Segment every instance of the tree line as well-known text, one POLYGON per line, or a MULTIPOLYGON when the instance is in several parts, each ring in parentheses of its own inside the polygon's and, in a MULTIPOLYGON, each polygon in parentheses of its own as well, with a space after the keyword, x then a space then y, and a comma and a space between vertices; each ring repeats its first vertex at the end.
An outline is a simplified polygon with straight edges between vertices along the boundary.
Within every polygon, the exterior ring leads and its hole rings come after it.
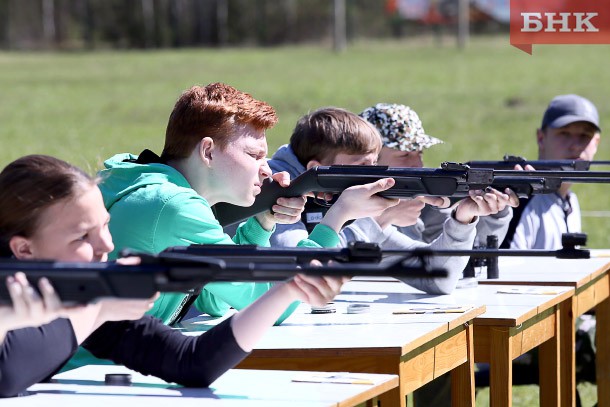
MULTIPOLYGON (((265 46, 309 42, 332 41, 334 33, 334 17, 336 1, 330 0, 0 0, 0 48, 5 49, 88 49, 111 48, 167 48, 201 46, 218 47, 236 45, 250 45, 265 46)), ((385 1, 357 0, 342 0, 345 6, 345 30, 348 39, 359 37, 380 37, 392 35, 392 27, 395 17, 387 13, 385 1)))

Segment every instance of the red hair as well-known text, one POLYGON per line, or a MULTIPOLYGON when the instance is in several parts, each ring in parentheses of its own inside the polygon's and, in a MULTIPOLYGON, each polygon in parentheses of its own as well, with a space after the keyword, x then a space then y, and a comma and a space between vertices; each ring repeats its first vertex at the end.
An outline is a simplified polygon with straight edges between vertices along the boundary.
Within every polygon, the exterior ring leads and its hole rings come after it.
POLYGON ((164 147, 162 157, 165 161, 172 159, 180 159, 188 157, 203 137, 210 137, 222 150, 228 144, 233 132, 233 126, 248 124, 253 126, 258 130, 266 130, 276 124, 278 120, 275 110, 269 104, 255 99, 250 95, 223 83, 213 83, 204 87, 194 86, 183 92, 175 105, 168 122, 164 147))

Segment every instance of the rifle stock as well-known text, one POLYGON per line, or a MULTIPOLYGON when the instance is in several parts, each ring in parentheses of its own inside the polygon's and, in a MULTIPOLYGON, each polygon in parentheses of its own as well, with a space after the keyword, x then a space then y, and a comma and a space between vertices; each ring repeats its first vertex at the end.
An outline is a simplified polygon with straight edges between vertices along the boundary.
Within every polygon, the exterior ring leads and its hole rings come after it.
POLYGON ((520 197, 528 197, 534 194, 552 193, 558 190, 562 182, 603 183, 610 183, 610 172, 568 171, 530 171, 496 170, 492 168, 472 168, 468 165, 455 163, 442 163, 440 168, 408 168, 377 166, 319 166, 311 168, 293 180, 286 189, 274 182, 266 181, 252 206, 242 207, 226 203, 219 203, 213 206, 216 217, 222 226, 233 224, 270 209, 280 197, 293 197, 312 192, 340 193, 347 188, 372 182, 385 178, 392 178, 396 181, 393 187, 378 194, 388 198, 411 198, 419 196, 436 196, 458 198, 467 197, 470 190, 480 190, 490 186, 502 191, 506 188, 511 188, 520 197))

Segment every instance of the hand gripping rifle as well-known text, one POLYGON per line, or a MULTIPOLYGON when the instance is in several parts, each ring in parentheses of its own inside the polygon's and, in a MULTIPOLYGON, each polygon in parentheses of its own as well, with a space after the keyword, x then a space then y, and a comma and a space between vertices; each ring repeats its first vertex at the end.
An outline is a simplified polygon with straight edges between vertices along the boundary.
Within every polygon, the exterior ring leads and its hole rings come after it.
POLYGON ((537 170, 564 171, 588 171, 591 166, 606 166, 610 165, 610 161, 597 161, 575 160, 528 160, 521 156, 505 155, 501 161, 471 161, 464 163, 473 168, 489 168, 499 170, 512 170, 518 164, 523 167, 528 164, 537 170))
POLYGON ((269 282, 286 280, 298 273, 321 276, 377 276, 443 278, 447 276, 447 271, 440 269, 434 269, 421 265, 410 265, 403 262, 401 257, 382 263, 377 263, 382 256, 364 256, 359 261, 345 249, 300 249, 302 253, 290 255, 271 253, 274 249, 266 249, 264 256, 254 247, 225 246, 224 250, 217 251, 217 257, 202 254, 200 250, 195 254, 175 249, 153 255, 124 251, 124 255, 138 255, 141 259, 140 265, 121 265, 114 262, 106 263, 92 263, 37 261, 23 261, 8 259, 0 261, 0 303, 8 303, 10 299, 4 281, 6 277, 20 271, 26 274, 33 286, 37 286, 36 281, 43 276, 49 279, 62 301, 66 303, 87 303, 102 297, 137 298, 148 298, 158 291, 197 294, 205 284, 212 282, 269 282), (318 266, 310 265, 308 259, 336 259, 335 263, 318 266), (244 256, 233 260, 231 251, 240 250, 244 256))
POLYGON ((311 192, 340 193, 348 187, 365 184, 385 178, 392 178, 396 181, 393 187, 378 194, 388 198, 412 198, 418 196, 435 196, 459 198, 467 197, 470 190, 482 190, 488 187, 492 187, 502 191, 506 188, 510 188, 520 197, 527 197, 536 194, 553 193, 557 191, 563 182, 592 183, 610 183, 610 172, 570 171, 531 171, 497 170, 490 168, 472 168, 465 164, 444 162, 440 168, 409 168, 378 166, 319 166, 311 168, 293 180, 289 186, 285 188, 274 182, 265 179, 261 192, 251 207, 242 207, 226 203, 219 203, 212 207, 221 226, 225 226, 242 221, 257 214, 271 209, 279 197, 288 197, 301 196, 306 193, 311 192))

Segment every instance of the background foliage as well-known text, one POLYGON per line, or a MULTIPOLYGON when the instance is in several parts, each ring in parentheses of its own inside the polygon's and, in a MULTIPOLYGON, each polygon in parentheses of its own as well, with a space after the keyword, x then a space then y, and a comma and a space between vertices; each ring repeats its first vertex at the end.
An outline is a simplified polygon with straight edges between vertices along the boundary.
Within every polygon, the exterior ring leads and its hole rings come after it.
MULTIPOLYGON (((432 38, 413 41, 363 41, 352 44, 343 54, 335 54, 325 47, 306 46, 268 48, 189 49, 146 52, 0 53, 0 143, 0 163, 4 164, 24 154, 37 152, 55 155, 95 171, 104 159, 116 152, 130 151, 136 153, 147 147, 160 151, 168 115, 181 91, 193 85, 219 81, 228 83, 270 103, 277 109, 281 122, 268 132, 270 153, 287 141, 297 118, 311 109, 331 105, 344 107, 356 112, 380 101, 409 104, 418 112, 428 133, 445 140, 445 144, 433 148, 426 153, 426 166, 437 166, 443 161, 465 161, 475 159, 500 159, 506 152, 536 159, 535 132, 547 103, 555 94, 578 93, 589 97, 599 108, 603 128, 610 122, 608 67, 610 55, 608 46, 537 46, 532 57, 509 46, 507 37, 476 37, 465 51, 458 51, 449 38, 439 47, 432 38)), ((584 230, 589 233, 590 247, 610 247, 609 226, 610 193, 607 186, 577 185, 584 214, 584 230)), ((610 159, 610 145, 603 135, 597 158, 610 159)))
MULTIPOLYGON (((92 173, 101 168, 104 159, 118 152, 138 152, 147 147, 160 153, 167 117, 181 91, 195 84, 223 81, 272 104, 278 112, 281 122, 267 133, 270 153, 286 142, 298 117, 317 107, 335 105, 357 112, 380 101, 410 104, 419 114, 428 133, 446 141, 426 152, 426 166, 438 166, 441 161, 466 161, 476 159, 500 159, 505 152, 536 158, 535 132, 548 101, 557 94, 578 93, 591 99, 598 106, 604 130, 610 126, 609 46, 535 46, 533 57, 511 47, 507 35, 496 35, 506 28, 492 24, 471 25, 472 31, 497 33, 473 38, 466 50, 457 50, 451 33, 455 27, 430 27, 402 21, 384 11, 385 1, 347 0, 347 33, 351 43, 344 53, 331 52, 332 1, 323 0, 0 0, 0 54, 0 167, 23 154, 48 153, 77 164, 92 173)), ((584 215, 583 230, 589 234, 590 248, 610 248, 610 194, 607 185, 576 185, 584 215)), ((538 397, 537 386, 522 386, 514 389, 515 406, 536 405, 538 397)), ((596 398, 594 385, 580 385, 583 406, 592 406, 596 398)), ((610 159, 610 146, 604 133, 597 159, 610 159)), ((477 396, 477 406, 489 405, 486 389, 477 396)))

